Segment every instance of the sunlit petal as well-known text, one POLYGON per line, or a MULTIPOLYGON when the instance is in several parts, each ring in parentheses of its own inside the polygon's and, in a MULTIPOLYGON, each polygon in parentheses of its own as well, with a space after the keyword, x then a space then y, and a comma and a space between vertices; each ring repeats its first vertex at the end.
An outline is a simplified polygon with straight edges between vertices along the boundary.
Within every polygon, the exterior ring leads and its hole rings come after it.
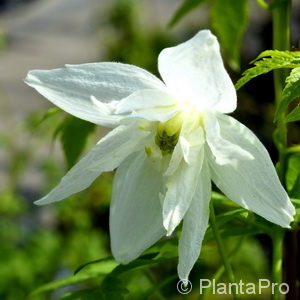
POLYGON ((128 113, 151 108, 160 107, 167 107, 171 106, 176 105, 176 102, 172 96, 167 91, 155 89, 150 90, 141 90, 134 93, 125 98, 117 103, 115 111, 117 114, 128 113))
POLYGON ((67 65, 63 68, 51 70, 34 70, 29 72, 25 80, 26 83, 31 86, 53 103, 67 112, 75 116, 94 123, 109 127, 118 125, 120 120, 119 116, 115 114, 112 115, 108 113, 111 109, 115 102, 127 97, 134 92, 145 89, 165 89, 164 85, 160 80, 150 73, 142 69, 135 66, 118 63, 105 62, 101 63, 93 63, 78 65, 67 65), (92 95, 96 101, 102 102, 99 107, 96 102, 91 100, 92 95), (109 108, 98 109, 107 106, 109 108))
POLYGON ((201 110, 213 110, 225 113, 233 112, 236 108, 236 94, 234 86, 223 65, 218 42, 215 36, 208 30, 202 30, 191 39, 186 42, 171 48, 167 48, 162 51, 159 56, 158 66, 161 75, 167 86, 177 99, 190 102, 194 104, 201 110))

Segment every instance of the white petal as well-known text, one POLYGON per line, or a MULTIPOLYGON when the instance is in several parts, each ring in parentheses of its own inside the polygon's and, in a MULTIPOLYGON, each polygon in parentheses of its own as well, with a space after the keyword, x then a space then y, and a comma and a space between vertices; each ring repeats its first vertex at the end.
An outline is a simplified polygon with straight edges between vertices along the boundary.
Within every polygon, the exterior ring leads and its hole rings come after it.
POLYGON ((125 118, 139 118, 150 121, 166 122, 167 121, 171 118, 178 112, 180 111, 180 108, 176 106, 169 106, 165 107, 161 107, 145 109, 133 112, 125 118))
POLYGON ((225 115, 218 116, 222 137, 230 142, 238 145, 253 155, 254 160, 233 160, 231 164, 220 165, 216 162, 214 157, 207 148, 207 152, 210 157, 211 176, 216 185, 223 191, 226 196, 240 205, 245 208, 253 211, 268 220, 283 227, 288 227, 293 218, 295 210, 289 199, 287 194, 280 183, 274 167, 268 153, 265 148, 253 133, 246 127, 233 118, 225 115))
POLYGON ((199 122, 198 114, 189 113, 189 115, 186 115, 184 118, 178 142, 175 147, 170 160, 169 165, 167 169, 164 174, 166 176, 171 176, 176 170, 179 166, 182 158, 184 159, 186 163, 191 165, 196 164, 199 160, 199 150, 205 142, 203 129, 200 127, 199 122))
POLYGON ((172 155, 167 168, 165 172, 164 171, 164 176, 168 177, 174 174, 174 173, 178 168, 180 165, 183 158, 183 153, 181 144, 178 142, 175 147, 173 151, 172 155))
POLYGON ((154 121, 165 122, 182 109, 176 104, 174 97, 165 90, 161 89, 161 90, 155 89, 157 90, 144 90, 138 91, 132 94, 126 98, 118 102, 116 106, 115 113, 118 114, 128 114, 123 117, 129 118, 141 118, 145 120, 154 121))
POLYGON ((182 160, 174 173, 170 176, 166 178, 166 184, 167 190, 163 204, 163 214, 164 226, 167 230, 167 233, 169 236, 181 221, 189 207, 195 192, 197 183, 199 179, 200 172, 203 160, 203 151, 201 151, 201 146, 193 149, 197 154, 198 161, 190 165, 183 160, 182 160))
POLYGON ((184 218, 183 223, 182 234, 179 243, 179 256, 178 273, 181 280, 187 280, 191 270, 199 256, 203 239, 208 225, 209 217, 209 203, 211 196, 211 184, 209 171, 206 160, 204 161, 199 179, 197 185, 196 191, 190 206, 184 218))
MULTIPOLYGON (((221 132, 220 125, 216 115, 210 113, 206 113, 204 117, 205 130, 206 134, 206 140, 209 146, 212 153, 215 157, 217 164, 222 165, 229 163, 230 164, 234 160, 250 160, 254 159, 253 155, 245 149, 241 147, 237 144, 233 143, 226 139, 222 137, 221 132)), ((231 133, 234 134, 234 132, 231 133)))
POLYGON ((172 106, 176 104, 174 98, 166 91, 155 89, 157 90, 141 90, 134 93, 125 98, 117 103, 115 112, 118 114, 124 113, 128 113, 150 108, 161 107, 172 106))
POLYGON ((138 130, 134 131, 134 127, 121 125, 109 133, 102 139, 97 144, 88 154, 84 157, 64 176, 59 184, 48 194, 34 203, 42 205, 61 200, 88 187, 101 173, 115 169, 127 156, 143 147, 141 140, 145 138, 149 133, 145 131, 138 130))
POLYGON ((94 63, 78 65, 67 65, 63 68, 51 70, 34 70, 29 72, 25 80, 26 83, 31 86, 53 103, 67 112, 75 116, 94 123, 106 126, 115 126, 119 123, 120 117, 116 115, 112 115, 108 114, 113 103, 127 97, 136 91, 144 89, 155 89, 166 88, 160 80, 150 73, 140 68, 131 65, 105 62, 106 63, 94 63), (95 101, 91 101, 91 96, 103 103, 102 107, 108 106, 108 109, 101 109, 96 105, 95 101))
POLYGON ((199 158, 199 152, 198 150, 203 146, 205 141, 204 138, 204 132, 202 128, 200 126, 195 128, 188 134, 183 133, 185 132, 185 127, 183 123, 182 131, 180 135, 179 142, 180 145, 182 150, 184 159, 186 163, 192 165, 198 162, 199 158))
POLYGON ((159 193, 162 187, 163 182, 161 174, 156 170, 146 156, 144 150, 139 153, 132 155, 123 162, 117 170, 114 180, 113 188, 112 201, 110 207, 110 226, 111 246, 112 252, 116 260, 121 262, 126 263, 138 257, 143 251, 149 247, 165 234, 166 232, 163 226, 162 214, 162 210, 159 198, 159 193))
POLYGON ((236 94, 234 86, 224 67, 220 53, 219 45, 215 36, 208 30, 203 30, 198 33, 190 40, 175 47, 165 49, 160 53, 158 63, 159 71, 163 79, 167 86, 173 93, 177 97, 182 101, 187 101, 196 105, 199 110, 216 110, 220 112, 227 113, 234 111, 236 108, 236 94))

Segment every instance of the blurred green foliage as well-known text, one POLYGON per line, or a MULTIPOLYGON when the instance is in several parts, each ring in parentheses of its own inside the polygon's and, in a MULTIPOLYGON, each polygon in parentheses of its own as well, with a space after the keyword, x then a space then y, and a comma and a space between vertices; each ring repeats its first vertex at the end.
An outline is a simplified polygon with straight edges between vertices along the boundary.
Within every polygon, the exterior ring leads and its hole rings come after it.
POLYGON ((222 51, 224 52, 228 65, 235 71, 240 71, 240 57, 242 40, 247 27, 249 15, 248 13, 249 9, 249 0, 238 0, 240 1, 232 0, 183 0, 181 4, 176 11, 169 23, 169 26, 172 27, 181 21, 183 18, 200 5, 207 4, 210 12, 211 20, 211 27, 215 32, 220 42, 222 51))
POLYGON ((69 169, 74 165, 82 153, 84 149, 89 135, 92 134, 95 129, 95 124, 82 120, 72 116, 69 116, 65 118, 57 129, 55 135, 59 135, 60 139, 68 166, 69 169))
POLYGON ((109 61, 114 61, 138 65, 138 66, 146 69, 154 74, 158 75, 157 64, 157 56, 162 49, 170 46, 173 42, 170 35, 166 33, 166 31, 159 28, 153 28, 150 26, 145 26, 142 21, 144 10, 142 4, 135 0, 116 0, 113 4, 107 16, 106 14, 106 23, 111 33, 110 38, 105 45, 105 59, 109 61))
MULTIPOLYGON (((0 255, 1 259, 0 274, 0 298, 9 300, 22 299, 38 286, 67 275, 71 275, 78 265, 88 260, 92 260, 102 256, 107 256, 109 252, 109 243, 106 230, 106 226, 102 227, 102 221, 97 219, 107 215, 112 175, 107 173, 98 181, 94 185, 92 189, 69 198, 68 200, 57 205, 46 207, 37 207, 32 202, 48 190, 61 178, 65 171, 55 157, 43 158, 36 167, 40 169, 40 174, 43 178, 44 186, 37 191, 31 191, 23 188, 22 181, 24 175, 33 162, 36 152, 32 153, 32 149, 20 148, 13 137, 2 133, 0 137, 0 150, 7 155, 7 176, 5 184, 0 193, 0 240, 0 255)), ((25 129, 26 135, 35 134, 34 139, 38 139, 39 143, 44 143, 46 135, 50 146, 49 139, 59 125, 65 120, 65 114, 51 114, 47 117, 34 114, 29 117, 25 129)), ((50 299, 50 294, 34 296, 33 299, 50 299)), ((52 299, 59 299, 61 294, 66 293, 58 291, 52 299)), ((73 138, 79 133, 73 133, 73 138)))
POLYGON ((0 52, 3 51, 6 47, 6 39, 4 31, 2 27, 0 27, 0 52))

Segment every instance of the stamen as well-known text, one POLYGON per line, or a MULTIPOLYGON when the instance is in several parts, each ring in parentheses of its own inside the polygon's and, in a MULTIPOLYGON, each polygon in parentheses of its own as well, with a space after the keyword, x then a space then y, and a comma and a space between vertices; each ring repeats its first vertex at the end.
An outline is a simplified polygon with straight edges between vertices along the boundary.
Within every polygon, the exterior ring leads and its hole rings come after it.
POLYGON ((155 137, 155 142, 156 144, 160 149, 163 155, 171 154, 173 151, 178 141, 179 135, 179 133, 176 133, 170 136, 168 134, 166 131, 158 131, 155 137))

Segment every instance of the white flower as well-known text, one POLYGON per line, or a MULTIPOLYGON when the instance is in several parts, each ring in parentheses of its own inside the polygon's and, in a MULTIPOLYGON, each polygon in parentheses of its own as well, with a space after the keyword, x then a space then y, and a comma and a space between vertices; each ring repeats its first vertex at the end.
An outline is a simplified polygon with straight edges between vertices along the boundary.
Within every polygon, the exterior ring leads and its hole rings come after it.
POLYGON ((233 112, 236 108, 236 91, 223 65, 217 39, 207 30, 203 30, 186 42, 175 47, 164 49, 158 57, 158 68, 164 82, 142 69, 131 65, 107 62, 65 66, 65 68, 47 71, 39 70, 30 71, 25 81, 57 106, 75 116, 94 123, 114 129, 98 142, 96 146, 64 176, 59 184, 36 204, 45 204, 61 200, 88 187, 102 172, 110 171, 118 167, 114 180, 112 200, 110 210, 110 228, 112 252, 117 261, 126 263, 138 257, 141 253, 164 235, 170 235, 183 219, 182 234, 179 243, 179 261, 178 270, 180 279, 186 279, 199 255, 202 241, 208 224, 211 193, 211 180, 233 201, 278 225, 288 227, 293 218, 295 210, 280 182, 266 149, 252 132, 236 120, 224 114, 233 112))

